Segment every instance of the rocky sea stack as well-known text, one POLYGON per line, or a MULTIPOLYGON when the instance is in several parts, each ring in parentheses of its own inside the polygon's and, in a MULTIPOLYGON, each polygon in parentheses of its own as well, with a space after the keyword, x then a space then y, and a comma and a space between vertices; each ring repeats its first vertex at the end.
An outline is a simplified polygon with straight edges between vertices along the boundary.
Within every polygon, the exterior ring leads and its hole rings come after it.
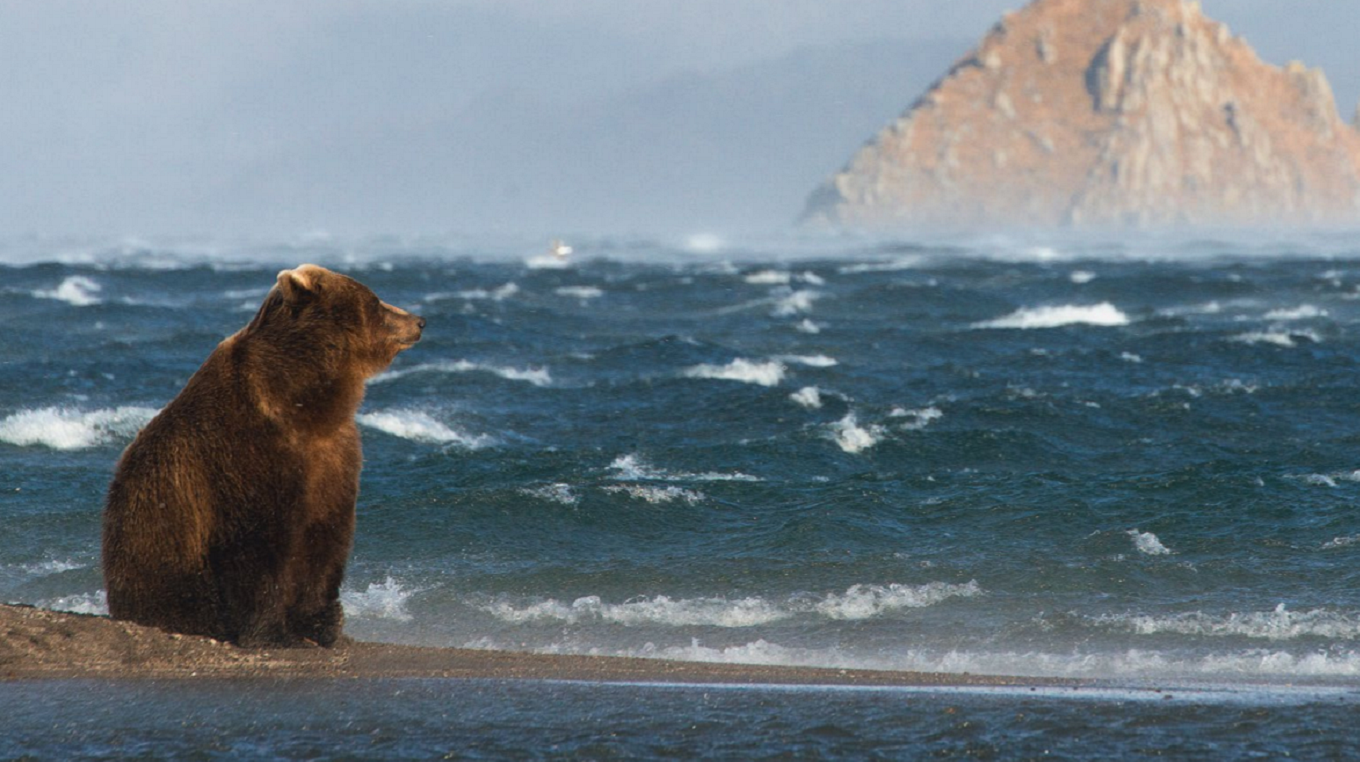
POLYGON ((809 197, 804 221, 856 228, 1113 226, 1346 225, 1360 221, 1360 131, 1341 119, 1325 74, 1295 62, 1281 68, 1262 62, 1249 45, 1187 0, 1036 0, 1021 11, 1007 14, 968 55, 809 197))

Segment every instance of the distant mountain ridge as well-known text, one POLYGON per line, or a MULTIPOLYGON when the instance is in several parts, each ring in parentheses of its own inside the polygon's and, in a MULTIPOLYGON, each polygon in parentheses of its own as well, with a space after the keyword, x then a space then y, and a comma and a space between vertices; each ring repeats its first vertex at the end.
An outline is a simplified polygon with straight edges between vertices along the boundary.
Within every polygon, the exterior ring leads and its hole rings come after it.
POLYGON ((1282 68, 1263 63, 1249 45, 1187 0, 1036 0, 1020 11, 1007 14, 978 45, 903 114, 854 155, 848 165, 811 193, 804 214, 805 221, 860 228, 993 226, 997 227, 1352 224, 1360 220, 1360 132, 1341 119, 1324 73, 1294 62, 1282 68))

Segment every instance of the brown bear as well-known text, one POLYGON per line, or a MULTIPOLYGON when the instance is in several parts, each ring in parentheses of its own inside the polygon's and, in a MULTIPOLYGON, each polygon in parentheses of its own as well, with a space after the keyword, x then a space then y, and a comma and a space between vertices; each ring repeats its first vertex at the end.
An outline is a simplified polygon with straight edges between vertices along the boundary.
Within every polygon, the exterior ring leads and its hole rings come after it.
POLYGON ((282 271, 251 323, 220 343, 179 394, 139 433, 121 456, 108 492, 103 531, 103 564, 110 616, 181 633, 205 635, 247 646, 335 645, 344 623, 339 591, 352 541, 362 456, 355 415, 363 397, 365 380, 386 368, 398 353, 420 340, 426 320, 382 302, 372 291, 355 280, 312 264, 282 271))

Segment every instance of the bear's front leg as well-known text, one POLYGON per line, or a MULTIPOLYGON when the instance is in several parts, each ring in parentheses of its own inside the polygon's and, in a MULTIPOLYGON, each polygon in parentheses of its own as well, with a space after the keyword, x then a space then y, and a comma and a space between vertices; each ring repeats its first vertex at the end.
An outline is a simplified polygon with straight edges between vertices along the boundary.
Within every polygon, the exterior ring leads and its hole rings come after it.
POLYGON ((249 614, 242 623, 236 644, 246 648, 283 647, 296 647, 304 644, 302 639, 291 633, 287 623, 286 606, 280 598, 277 583, 265 585, 256 597, 249 614))
POLYGON ((334 646, 340 641, 344 620, 343 607, 339 600, 334 600, 319 611, 295 620, 290 628, 293 635, 313 642, 320 646, 329 648, 334 646))

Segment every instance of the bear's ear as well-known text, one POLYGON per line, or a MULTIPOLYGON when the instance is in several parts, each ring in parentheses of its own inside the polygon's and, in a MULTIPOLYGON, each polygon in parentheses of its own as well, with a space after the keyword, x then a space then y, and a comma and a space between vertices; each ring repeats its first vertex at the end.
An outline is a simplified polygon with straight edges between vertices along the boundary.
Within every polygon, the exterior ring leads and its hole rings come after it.
POLYGON ((286 299, 293 300, 315 291, 316 285, 316 274, 320 268, 310 265, 302 265, 295 269, 280 271, 277 277, 278 286, 286 299))

